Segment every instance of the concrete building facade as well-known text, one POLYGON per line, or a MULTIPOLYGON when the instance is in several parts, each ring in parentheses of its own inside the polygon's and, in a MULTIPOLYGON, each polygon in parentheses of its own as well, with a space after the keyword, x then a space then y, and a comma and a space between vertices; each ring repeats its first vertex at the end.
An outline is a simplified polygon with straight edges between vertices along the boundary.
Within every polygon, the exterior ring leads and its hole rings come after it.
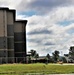
POLYGON ((15 19, 16 15, 16 11, 15 10, 11 10, 7 8, 0 8, 0 63, 14 63, 25 62, 26 60, 26 26, 27 20, 22 20, 16 21, 15 19))

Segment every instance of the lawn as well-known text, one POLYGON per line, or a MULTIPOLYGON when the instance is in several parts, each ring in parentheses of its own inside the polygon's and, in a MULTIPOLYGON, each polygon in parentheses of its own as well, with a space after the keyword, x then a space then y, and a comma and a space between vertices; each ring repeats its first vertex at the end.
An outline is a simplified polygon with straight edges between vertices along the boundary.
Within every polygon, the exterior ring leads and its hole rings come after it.
POLYGON ((49 65, 43 64, 38 63, 36 64, 6 64, 0 65, 0 75, 4 74, 5 75, 7 74, 8 75, 12 74, 11 75, 13 74, 20 75, 22 74, 25 75, 27 73, 38 73, 51 74, 65 74, 74 73, 74 65, 70 65, 56 64, 47 64, 49 65))

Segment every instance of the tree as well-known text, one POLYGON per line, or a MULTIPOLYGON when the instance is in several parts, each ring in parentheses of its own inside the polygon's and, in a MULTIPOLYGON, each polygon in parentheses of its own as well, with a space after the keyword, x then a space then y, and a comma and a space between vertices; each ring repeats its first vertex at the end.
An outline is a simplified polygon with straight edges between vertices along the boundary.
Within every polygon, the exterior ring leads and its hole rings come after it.
POLYGON ((39 54, 36 52, 37 51, 32 49, 29 53, 31 53, 31 58, 38 60, 36 59, 39 58, 39 54))
POLYGON ((39 54, 37 53, 35 56, 35 58, 39 58, 39 54))
POLYGON ((63 63, 67 63, 67 61, 65 57, 62 57, 62 59, 63 63))
POLYGON ((32 49, 29 53, 31 53, 31 56, 34 57, 35 57, 37 53, 36 52, 36 51, 32 49))
POLYGON ((51 61, 50 60, 50 55, 48 53, 46 56, 47 62, 51 61))
POLYGON ((50 55, 48 54, 45 56, 49 59, 50 59, 50 55))
POLYGON ((37 58, 39 58, 39 54, 38 53, 35 55, 36 61, 37 63, 37 58))
POLYGON ((56 50, 52 53, 54 62, 57 62, 59 58, 59 51, 56 50))
POLYGON ((71 48, 70 46, 69 53, 69 57, 71 62, 73 62, 74 60, 74 46, 72 46, 71 48))

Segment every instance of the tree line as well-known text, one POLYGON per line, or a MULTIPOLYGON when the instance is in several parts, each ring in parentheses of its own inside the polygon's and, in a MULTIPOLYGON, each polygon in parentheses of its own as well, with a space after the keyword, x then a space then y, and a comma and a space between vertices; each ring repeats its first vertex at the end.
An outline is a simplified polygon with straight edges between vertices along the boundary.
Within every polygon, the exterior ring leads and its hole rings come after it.
MULTIPOLYGON (((60 55, 60 52, 56 50, 52 53, 52 55, 51 57, 49 53, 45 56, 44 56, 43 60, 47 63, 56 63, 60 61, 63 62, 67 62, 65 58, 66 57, 60 57, 59 53, 60 55)), ((33 50, 33 49, 29 51, 30 55, 29 58, 29 62, 31 62, 31 60, 34 60, 38 62, 38 58, 40 57, 36 50, 33 50)), ((39 60, 41 60, 40 58, 39 60)))

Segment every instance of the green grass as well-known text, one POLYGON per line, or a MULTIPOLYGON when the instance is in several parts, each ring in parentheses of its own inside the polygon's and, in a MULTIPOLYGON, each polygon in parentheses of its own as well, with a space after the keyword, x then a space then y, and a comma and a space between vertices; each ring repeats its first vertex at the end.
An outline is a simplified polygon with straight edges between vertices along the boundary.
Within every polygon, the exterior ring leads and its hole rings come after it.
POLYGON ((46 65, 47 64, 42 64, 36 63, 38 64, 6 64, 0 65, 0 75, 3 74, 5 75, 8 74, 6 75, 10 74, 8 75, 13 74, 11 75, 15 74, 18 75, 28 73, 39 73, 52 74, 65 74, 74 73, 74 65, 63 65, 59 64, 61 65, 50 64, 46 65))

